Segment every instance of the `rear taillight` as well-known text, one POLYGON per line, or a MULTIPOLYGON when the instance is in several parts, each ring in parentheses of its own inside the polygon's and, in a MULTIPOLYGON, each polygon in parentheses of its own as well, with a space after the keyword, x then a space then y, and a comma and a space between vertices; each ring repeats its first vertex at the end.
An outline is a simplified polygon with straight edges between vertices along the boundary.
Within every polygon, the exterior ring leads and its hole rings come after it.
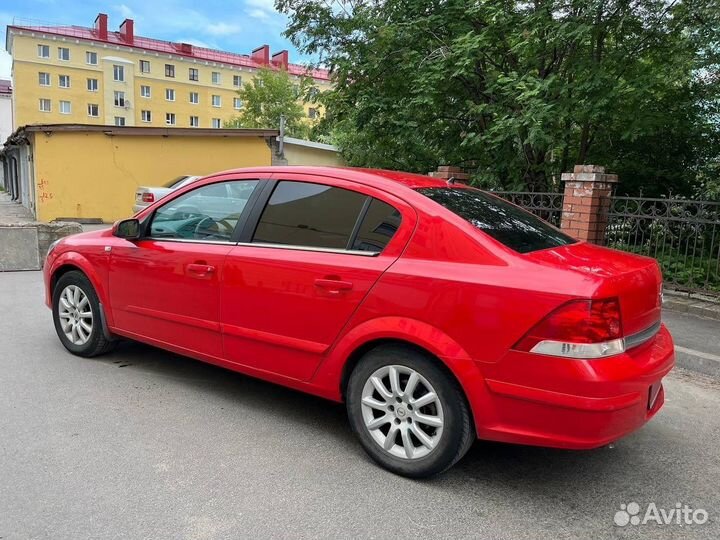
POLYGON ((575 300, 564 304, 552 312, 526 334, 513 348, 521 351, 572 358, 597 358, 609 356, 624 352, 625 348, 619 302, 617 298, 599 300, 575 300))
POLYGON ((142 201, 144 202, 151 203, 155 201, 155 198, 153 193, 146 192, 142 194, 142 201))

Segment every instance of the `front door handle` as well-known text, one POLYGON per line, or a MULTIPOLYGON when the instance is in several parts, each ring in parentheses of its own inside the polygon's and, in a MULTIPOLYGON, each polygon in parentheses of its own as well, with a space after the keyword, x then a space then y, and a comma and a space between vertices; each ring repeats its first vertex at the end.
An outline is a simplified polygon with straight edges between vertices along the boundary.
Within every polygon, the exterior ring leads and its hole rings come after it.
POLYGON ((192 263, 187 265, 186 270, 189 275, 193 277, 201 278, 205 278, 211 276, 215 271, 215 267, 211 265, 205 264, 192 263))
POLYGON ((353 286, 352 282, 342 280, 338 279, 331 279, 325 278, 323 279, 316 279, 314 283, 316 287, 326 290, 326 291, 334 294, 338 294, 343 291, 351 290, 353 286))

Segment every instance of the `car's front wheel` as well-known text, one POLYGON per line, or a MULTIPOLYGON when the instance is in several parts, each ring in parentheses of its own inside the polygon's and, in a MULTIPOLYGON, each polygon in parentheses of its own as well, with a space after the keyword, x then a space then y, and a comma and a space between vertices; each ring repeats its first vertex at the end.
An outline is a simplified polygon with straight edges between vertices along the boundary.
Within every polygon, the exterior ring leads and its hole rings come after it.
POLYGON ((71 271, 62 275, 56 284, 53 292, 52 309, 55 328, 61 342, 71 353, 89 358, 109 351, 115 343, 111 340, 107 339, 103 331, 100 312, 101 308, 97 295, 90 281, 81 271, 71 271))
POLYGON ((364 448, 375 461, 395 473, 410 477, 425 477, 440 473, 455 464, 468 450, 474 439, 474 430, 465 397, 456 380, 432 358, 412 348, 399 345, 377 347, 363 357, 352 372, 347 389, 346 403, 350 421, 364 448))

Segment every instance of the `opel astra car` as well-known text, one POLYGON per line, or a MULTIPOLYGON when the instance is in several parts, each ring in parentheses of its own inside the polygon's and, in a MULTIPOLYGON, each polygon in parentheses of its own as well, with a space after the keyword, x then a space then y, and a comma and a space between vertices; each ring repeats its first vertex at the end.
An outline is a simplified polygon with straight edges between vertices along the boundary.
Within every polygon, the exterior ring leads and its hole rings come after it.
POLYGON ((129 338, 345 404, 350 422, 367 454, 387 469, 413 478, 445 471, 460 459, 476 438, 569 449, 590 449, 608 444, 636 430, 657 413, 664 401, 662 378, 674 367, 674 342, 661 320, 661 274, 654 260, 577 241, 533 215, 493 195, 465 185, 411 174, 376 170, 293 167, 273 167, 225 171, 193 182, 109 229, 67 237, 53 246, 44 265, 47 305, 52 308, 56 331, 63 345, 74 354, 91 357, 108 351, 117 338, 129 338))

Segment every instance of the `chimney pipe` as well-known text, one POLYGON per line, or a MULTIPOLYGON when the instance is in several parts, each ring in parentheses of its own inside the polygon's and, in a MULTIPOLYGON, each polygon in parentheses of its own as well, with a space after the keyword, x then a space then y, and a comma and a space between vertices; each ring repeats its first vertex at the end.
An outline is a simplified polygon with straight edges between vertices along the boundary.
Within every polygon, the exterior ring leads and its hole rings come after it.
POLYGON ((108 15, 103 13, 99 13, 95 20, 94 28, 98 38, 102 40, 107 40, 108 36, 108 15))
POLYGON ((283 50, 279 52, 272 55, 271 61, 272 65, 273 65, 282 70, 287 70, 289 61, 288 54, 288 50, 283 50))
POLYGON ((251 53, 251 60, 258 64, 264 66, 268 66, 270 62, 269 47, 268 45, 263 45, 255 49, 251 53))
POLYGON ((132 44, 134 40, 134 20, 126 18, 120 26, 120 33, 123 38, 127 43, 132 44))

